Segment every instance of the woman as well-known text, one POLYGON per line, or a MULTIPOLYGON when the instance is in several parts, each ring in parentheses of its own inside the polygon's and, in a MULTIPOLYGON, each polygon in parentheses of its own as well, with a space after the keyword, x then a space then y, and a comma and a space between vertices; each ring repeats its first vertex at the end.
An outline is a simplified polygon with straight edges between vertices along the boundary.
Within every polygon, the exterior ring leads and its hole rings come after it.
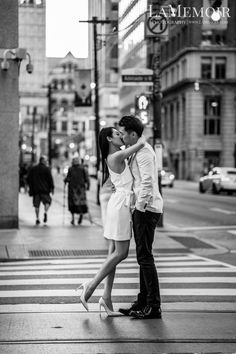
POLYGON ((107 258, 94 278, 90 281, 81 285, 83 289, 80 299, 86 310, 89 311, 87 302, 103 279, 106 278, 105 282, 103 295, 99 301, 99 306, 104 308, 108 315, 114 315, 111 295, 116 267, 122 260, 126 258, 128 254, 131 235, 131 221, 130 202, 132 191, 133 178, 126 159, 144 146, 145 140, 142 136, 136 144, 124 150, 120 149, 123 144, 119 131, 112 127, 108 127, 101 130, 99 136, 99 141, 102 157, 102 168, 103 174, 102 183, 105 183, 109 175, 115 188, 108 203, 106 221, 104 227, 104 237, 109 240, 109 249, 107 258))
POLYGON ((74 225, 75 221, 74 214, 79 214, 78 224, 81 224, 83 216, 83 214, 88 213, 88 209, 86 195, 86 191, 89 187, 89 179, 88 174, 85 168, 81 165, 78 157, 72 159, 72 166, 69 168, 68 173, 64 181, 65 184, 68 183, 68 208, 71 213, 72 217, 71 224, 74 225))

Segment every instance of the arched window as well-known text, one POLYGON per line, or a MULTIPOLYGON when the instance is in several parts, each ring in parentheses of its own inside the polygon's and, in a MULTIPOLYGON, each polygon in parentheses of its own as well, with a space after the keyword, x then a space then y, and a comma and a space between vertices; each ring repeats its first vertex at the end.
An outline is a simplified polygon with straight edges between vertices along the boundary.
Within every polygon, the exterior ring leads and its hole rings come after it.
POLYGON ((68 79, 68 90, 72 90, 73 88, 73 80, 72 79, 68 79))
POLYGON ((63 80, 61 80, 61 90, 64 90, 65 88, 65 81, 63 80))
POLYGON ((63 108, 64 112, 68 111, 68 101, 66 99, 62 99, 61 102, 61 107, 63 108))

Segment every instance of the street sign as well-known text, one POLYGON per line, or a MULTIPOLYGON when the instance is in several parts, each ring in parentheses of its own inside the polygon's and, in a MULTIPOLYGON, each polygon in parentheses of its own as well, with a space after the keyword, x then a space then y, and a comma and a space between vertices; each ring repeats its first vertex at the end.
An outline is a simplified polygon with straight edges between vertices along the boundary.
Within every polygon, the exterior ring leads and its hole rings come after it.
POLYGON ((154 37, 159 36, 164 37, 168 36, 168 24, 167 19, 164 15, 160 14, 161 15, 155 15, 151 16, 148 14, 146 14, 145 36, 146 37, 154 37))
POLYGON ((144 68, 135 68, 133 69, 126 69, 122 70, 121 77, 123 84, 126 85, 136 86, 137 85, 153 85, 153 70, 144 68))

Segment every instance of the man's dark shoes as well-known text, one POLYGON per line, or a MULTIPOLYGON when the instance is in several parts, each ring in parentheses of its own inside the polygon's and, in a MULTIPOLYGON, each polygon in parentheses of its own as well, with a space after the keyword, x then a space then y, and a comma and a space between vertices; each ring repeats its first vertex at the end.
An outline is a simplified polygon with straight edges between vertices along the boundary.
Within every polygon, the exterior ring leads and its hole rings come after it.
POLYGON ((40 224, 40 220, 38 218, 36 221, 36 225, 39 225, 40 224))
POLYGON ((44 213, 44 217, 43 222, 46 223, 47 221, 47 213, 44 213))
POLYGON ((153 319, 162 318, 161 309, 157 307, 153 307, 148 305, 140 311, 131 311, 131 316, 137 319, 153 319))
POLYGON ((132 304, 130 308, 126 309, 122 308, 119 309, 119 312, 126 316, 130 316, 132 311, 134 312, 135 311, 140 311, 142 308, 142 306, 141 306, 136 302, 132 304))

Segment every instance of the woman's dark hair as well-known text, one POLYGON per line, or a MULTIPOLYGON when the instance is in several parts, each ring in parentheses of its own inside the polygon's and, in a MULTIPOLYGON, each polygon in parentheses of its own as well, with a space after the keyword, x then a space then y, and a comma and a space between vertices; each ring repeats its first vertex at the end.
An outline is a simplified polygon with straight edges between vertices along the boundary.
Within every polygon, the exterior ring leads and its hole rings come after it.
POLYGON ((120 120, 118 124, 120 125, 118 126, 124 127, 127 132, 129 133, 133 131, 136 132, 139 137, 141 137, 142 133, 143 133, 144 127, 140 119, 134 116, 130 115, 128 116, 123 116, 120 120))
POLYGON ((101 130, 99 134, 99 146, 101 151, 102 161, 102 185, 105 183, 108 178, 109 174, 109 171, 105 160, 106 160, 107 157, 109 152, 109 142, 107 138, 108 137, 112 137, 114 127, 107 127, 102 129, 101 130))

